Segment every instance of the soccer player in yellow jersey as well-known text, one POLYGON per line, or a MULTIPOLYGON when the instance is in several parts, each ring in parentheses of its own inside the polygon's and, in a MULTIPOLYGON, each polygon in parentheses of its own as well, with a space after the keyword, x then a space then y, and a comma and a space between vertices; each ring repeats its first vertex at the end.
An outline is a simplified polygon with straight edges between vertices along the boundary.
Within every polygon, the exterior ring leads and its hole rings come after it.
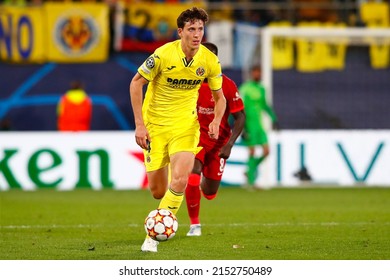
MULTIPOLYGON (((158 207, 168 209, 176 214, 183 201, 183 197, 189 176, 193 167, 195 155, 198 151, 200 129, 197 117, 196 105, 198 97, 198 91, 204 79, 207 78, 215 103, 215 116, 209 127, 209 136, 214 139, 218 139, 220 123, 226 108, 226 102, 222 89, 222 75, 221 66, 216 55, 201 44, 208 15, 204 9, 193 7, 182 12, 177 19, 178 34, 180 39, 166 44, 156 50, 138 69, 130 84, 130 97, 136 126, 135 133, 136 142, 144 151, 146 169, 150 190, 154 198, 161 199, 158 207), (143 101, 143 87, 148 84, 145 98, 143 101), (168 187, 168 168, 170 168, 171 179, 168 187)), ((147 236, 140 250, 144 251, 157 252, 158 243, 147 236)))

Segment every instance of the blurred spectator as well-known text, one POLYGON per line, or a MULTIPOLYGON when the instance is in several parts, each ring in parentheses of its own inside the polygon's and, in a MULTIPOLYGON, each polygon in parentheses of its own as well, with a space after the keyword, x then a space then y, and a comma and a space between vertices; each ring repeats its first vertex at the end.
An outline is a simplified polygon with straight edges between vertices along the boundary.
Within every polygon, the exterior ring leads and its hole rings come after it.
POLYGON ((348 26, 353 27, 365 27, 365 25, 363 21, 361 19, 359 14, 355 12, 350 12, 348 16, 347 21, 348 26))
POLYGON ((43 4, 43 0, 30 0, 29 3, 30 6, 41 6, 43 4))
POLYGON ((332 0, 294 0, 292 1, 300 6, 297 10, 298 21, 316 21, 325 22, 330 20, 328 19, 334 15, 332 14, 338 13, 332 9, 331 10, 332 0), (324 8, 329 6, 329 9, 324 8))
POLYGON ((90 126, 92 115, 92 102, 90 98, 85 91, 81 82, 79 81, 73 81, 71 84, 71 88, 62 96, 58 104, 57 110, 58 122, 58 130, 63 131, 86 131, 90 130, 90 126))

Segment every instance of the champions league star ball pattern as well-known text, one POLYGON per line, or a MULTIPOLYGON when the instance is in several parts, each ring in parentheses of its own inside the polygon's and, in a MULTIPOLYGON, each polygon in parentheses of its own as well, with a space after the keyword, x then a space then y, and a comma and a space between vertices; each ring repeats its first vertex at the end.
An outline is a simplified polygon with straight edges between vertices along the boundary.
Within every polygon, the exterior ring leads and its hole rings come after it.
POLYGON ((170 211, 166 209, 157 209, 151 211, 146 218, 144 224, 145 230, 149 237, 157 241, 165 241, 170 239, 174 237, 178 228, 178 222, 176 216, 170 211))

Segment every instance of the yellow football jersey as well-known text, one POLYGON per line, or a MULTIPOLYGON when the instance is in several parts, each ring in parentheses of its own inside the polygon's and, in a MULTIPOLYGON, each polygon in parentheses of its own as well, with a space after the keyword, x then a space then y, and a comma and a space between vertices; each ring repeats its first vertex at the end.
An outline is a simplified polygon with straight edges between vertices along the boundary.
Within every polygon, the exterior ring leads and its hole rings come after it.
POLYGON ((198 51, 192 60, 187 63, 184 53, 181 48, 181 41, 177 40, 166 44, 159 48, 149 57, 145 61, 138 69, 139 74, 149 81, 142 110, 145 123, 151 123, 161 125, 166 125, 185 126, 192 122, 197 118, 196 105, 198 94, 198 90, 205 78, 207 78, 211 89, 216 90, 222 88, 222 70, 217 56, 205 47, 201 45, 198 51))

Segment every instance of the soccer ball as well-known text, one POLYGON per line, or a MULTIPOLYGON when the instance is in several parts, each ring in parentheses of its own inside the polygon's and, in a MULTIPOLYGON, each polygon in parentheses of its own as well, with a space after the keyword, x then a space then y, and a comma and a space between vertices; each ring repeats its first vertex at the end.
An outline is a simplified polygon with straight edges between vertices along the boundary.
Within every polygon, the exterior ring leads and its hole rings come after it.
POLYGON ((154 240, 159 241, 165 241, 170 239, 174 237, 178 228, 178 222, 176 216, 170 211, 166 209, 162 209, 158 208, 159 209, 152 210, 148 215, 145 220, 144 224, 145 230, 148 236, 154 240))

